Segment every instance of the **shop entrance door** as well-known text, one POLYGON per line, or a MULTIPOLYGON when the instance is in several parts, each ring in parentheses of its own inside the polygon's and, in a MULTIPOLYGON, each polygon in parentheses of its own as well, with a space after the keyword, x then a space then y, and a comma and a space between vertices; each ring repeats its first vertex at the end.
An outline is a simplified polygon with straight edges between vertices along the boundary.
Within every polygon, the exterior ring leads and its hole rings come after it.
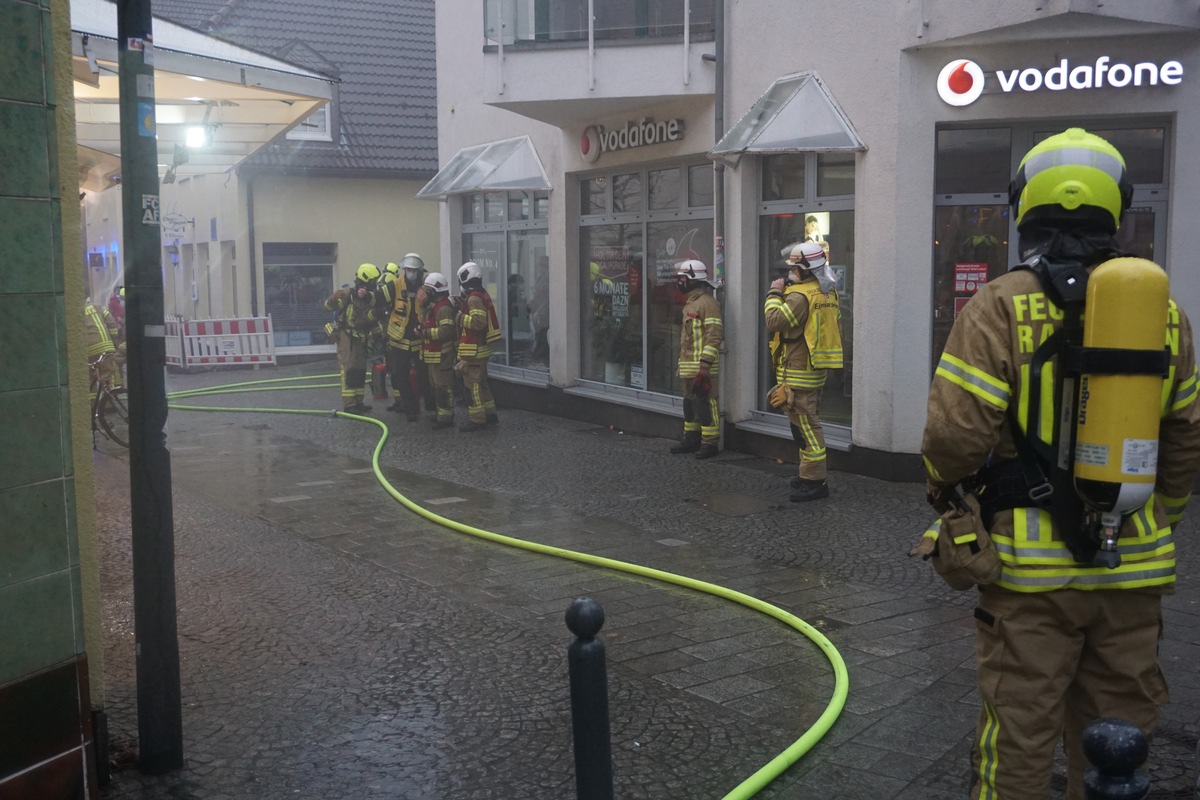
POLYGON ((1125 214, 1116 237, 1122 251, 1130 255, 1151 260, 1166 268, 1164 261, 1165 254, 1160 244, 1165 237, 1166 203, 1162 201, 1140 202, 1135 199, 1134 204, 1125 214))

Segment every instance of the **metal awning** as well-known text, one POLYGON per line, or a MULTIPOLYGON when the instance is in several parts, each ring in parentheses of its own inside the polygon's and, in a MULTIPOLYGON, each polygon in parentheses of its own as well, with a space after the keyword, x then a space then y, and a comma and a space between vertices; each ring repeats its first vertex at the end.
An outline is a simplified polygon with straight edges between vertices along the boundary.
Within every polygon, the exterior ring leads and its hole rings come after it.
POLYGON ((717 144, 709 156, 735 165, 744 153, 773 153, 847 151, 863 151, 867 149, 855 131, 853 126, 818 75, 811 71, 778 78, 717 144))
MULTIPOLYGON (((332 99, 335 79, 159 18, 153 18, 155 118, 160 178, 171 172, 180 176, 227 171, 259 148, 308 117, 332 99), (202 144, 187 147, 188 130, 195 127, 202 144)), ((120 143, 117 30, 117 6, 107 0, 71 0, 71 9, 76 128, 80 165, 80 186, 97 191, 109 187, 119 173, 120 143)))
POLYGON ((461 149, 417 194, 416 198, 442 200, 452 195, 482 191, 549 190, 551 186, 529 135, 461 149))

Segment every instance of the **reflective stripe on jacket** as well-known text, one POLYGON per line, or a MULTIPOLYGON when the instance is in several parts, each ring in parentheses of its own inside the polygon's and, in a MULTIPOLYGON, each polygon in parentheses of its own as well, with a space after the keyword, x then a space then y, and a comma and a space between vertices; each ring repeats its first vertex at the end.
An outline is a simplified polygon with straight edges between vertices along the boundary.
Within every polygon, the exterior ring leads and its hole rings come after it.
POLYGON ((87 341, 87 357, 93 358, 107 352, 116 351, 114 341, 119 329, 111 315, 106 309, 99 308, 89 301, 85 303, 84 310, 85 316, 89 323, 86 327, 87 341))
POLYGON ((768 332, 772 333, 771 350, 776 382, 796 388, 809 389, 824 387, 827 370, 844 366, 840 330, 840 301, 836 291, 822 293, 818 282, 813 279, 789 286, 782 292, 775 290, 769 292, 763 307, 768 332))
MULTIPOLYGON (((1009 421, 1010 404, 1022 430, 1031 430, 1045 441, 1051 442, 1056 419, 1053 359, 1042 370, 1039 408, 1030 408, 1030 369, 1036 347, 1062 326, 1063 314, 1043 291, 1039 278, 1031 270, 1015 270, 987 284, 964 308, 952 330, 932 381, 922 451, 929 478, 939 485, 954 485, 989 462, 1000 463, 1017 457, 1009 421)), ((1046 510, 1032 506, 997 512, 991 531, 1004 568, 997 584, 1009 590, 1031 592, 1068 588, 1088 590, 1157 587, 1168 592, 1175 579, 1175 560, 1172 527, 1181 517, 1200 466, 1200 405, 1197 401, 1197 375, 1191 330, 1183 311, 1170 300, 1166 344, 1170 351, 1170 370, 1162 386, 1158 466, 1154 493, 1144 507, 1125 518, 1117 544, 1123 563, 1114 570, 1075 563, 1046 510)))
POLYGON ((391 307, 387 331, 388 344, 394 348, 406 351, 414 351, 421 349, 422 323, 419 312, 416 308, 415 291, 409 293, 405 276, 401 275, 389 282, 384 295, 391 307))
POLYGON ((482 290, 472 290, 466 294, 466 307, 460 324, 461 334, 459 339, 458 352, 459 359, 476 358, 483 359, 489 357, 492 352, 491 344, 502 337, 494 305, 489 294, 482 290))
POLYGON ((438 364, 444 361, 451 362, 455 361, 455 341, 458 335, 456 324, 456 312, 454 303, 446 296, 437 300, 429 307, 424 319, 421 355, 423 362, 430 364, 438 364))
POLYGON ((720 305, 709 289, 697 288, 688 294, 683 311, 677 374, 682 378, 692 378, 697 376, 701 362, 709 363, 709 374, 715 377, 719 370, 719 349, 723 341, 724 331, 720 305))

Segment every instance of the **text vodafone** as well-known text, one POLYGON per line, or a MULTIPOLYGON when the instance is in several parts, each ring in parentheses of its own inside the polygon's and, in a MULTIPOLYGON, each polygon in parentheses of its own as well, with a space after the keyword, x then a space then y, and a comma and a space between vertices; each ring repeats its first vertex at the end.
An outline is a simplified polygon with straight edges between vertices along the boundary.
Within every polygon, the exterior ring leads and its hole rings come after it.
POLYGON ((674 119, 658 122, 645 118, 639 122, 629 121, 624 127, 617 129, 608 129, 599 125, 594 126, 601 149, 604 153, 683 139, 684 124, 682 119, 674 119))
POLYGON ((1008 70, 997 70, 995 74, 1003 92, 1008 93, 1017 88, 1030 92, 1044 88, 1053 91, 1109 87, 1118 88, 1158 84, 1177 85, 1182 82, 1184 70, 1180 61, 1168 61, 1160 66, 1151 62, 1143 62, 1132 65, 1121 63, 1112 63, 1108 56, 1101 56, 1095 62, 1072 66, 1066 58, 1061 59, 1058 65, 1044 71, 1033 67, 1008 70))

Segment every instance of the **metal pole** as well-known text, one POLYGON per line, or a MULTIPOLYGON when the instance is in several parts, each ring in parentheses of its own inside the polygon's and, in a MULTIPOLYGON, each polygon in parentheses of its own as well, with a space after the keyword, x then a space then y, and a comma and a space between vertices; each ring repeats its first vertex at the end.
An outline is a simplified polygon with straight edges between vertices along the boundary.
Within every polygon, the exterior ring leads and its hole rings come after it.
POLYGON ((170 464, 164 433, 166 418, 164 313, 160 258, 159 189, 155 107, 151 0, 118 0, 119 103, 122 164, 122 200, 127 312, 128 386, 130 414, 130 488, 140 770, 153 775, 183 767, 179 654, 177 636, 172 503, 170 464))
POLYGON ((568 647, 568 659, 575 759, 577 800, 614 800, 608 698, 604 644, 595 637, 604 623, 604 610, 599 604, 586 596, 576 599, 566 612, 566 625, 578 638, 568 647))

